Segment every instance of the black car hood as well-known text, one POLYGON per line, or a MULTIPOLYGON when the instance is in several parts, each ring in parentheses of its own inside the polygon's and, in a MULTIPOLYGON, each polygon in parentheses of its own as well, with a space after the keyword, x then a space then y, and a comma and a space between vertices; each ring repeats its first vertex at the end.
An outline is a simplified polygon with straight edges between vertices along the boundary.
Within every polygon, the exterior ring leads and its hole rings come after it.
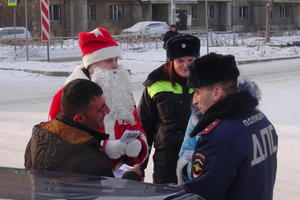
POLYGON ((80 200, 84 199, 111 200, 109 199, 135 200, 133 199, 146 200, 175 199, 171 197, 173 196, 180 199, 202 199, 196 195, 187 195, 186 198, 181 195, 175 195, 182 192, 179 188, 161 185, 157 185, 117 178, 93 176, 60 172, 56 171, 38 170, 31 170, 8 168, 0 168, 0 198, 17 199, 76 199, 80 200))

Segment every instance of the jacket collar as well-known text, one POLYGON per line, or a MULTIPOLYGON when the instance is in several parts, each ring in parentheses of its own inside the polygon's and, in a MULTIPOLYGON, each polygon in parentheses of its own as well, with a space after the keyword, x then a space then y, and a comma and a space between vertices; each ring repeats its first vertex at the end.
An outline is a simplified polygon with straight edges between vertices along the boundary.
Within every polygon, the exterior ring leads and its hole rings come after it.
POLYGON ((78 65, 80 66, 77 66, 71 74, 66 80, 65 84, 66 84, 72 81, 72 80, 81 79, 86 79, 91 80, 90 78, 90 74, 89 74, 87 69, 82 65, 78 65))
POLYGON ((203 130, 211 123, 218 119, 222 120, 227 118, 236 117, 250 111, 250 110, 255 109, 255 108, 258 104, 258 99, 252 95, 249 91, 240 91, 226 97, 220 101, 211 106, 200 118, 197 124, 194 129, 191 133, 190 136, 192 137, 196 135, 203 130))
MULTIPOLYGON (((165 72, 164 67, 166 64, 165 62, 163 65, 158 68, 154 70, 149 74, 147 78, 143 84, 146 88, 147 87, 151 86, 154 82, 161 81, 170 81, 170 79, 169 75, 165 72)), ((178 79, 174 81, 178 83, 181 85, 187 85, 187 78, 176 78, 178 79)))
POLYGON ((61 113, 56 116, 56 120, 60 121, 66 124, 67 125, 77 128, 88 133, 98 140, 100 142, 109 138, 109 136, 108 134, 99 132, 92 129, 82 124, 75 122, 69 118, 68 118, 61 113))

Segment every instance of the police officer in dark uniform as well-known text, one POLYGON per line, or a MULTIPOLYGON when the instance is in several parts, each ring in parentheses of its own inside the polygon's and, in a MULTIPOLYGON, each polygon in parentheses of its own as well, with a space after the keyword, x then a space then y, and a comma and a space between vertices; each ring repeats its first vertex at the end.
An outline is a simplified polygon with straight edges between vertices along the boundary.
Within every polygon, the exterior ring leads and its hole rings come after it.
POLYGON ((256 108, 258 104, 258 99, 248 90, 241 90, 237 83, 239 72, 235 61, 234 56, 211 53, 195 60, 189 67, 190 73, 188 79, 189 86, 195 90, 193 104, 197 106, 203 114, 196 126, 190 135, 194 136, 198 134, 201 136, 196 145, 192 162, 186 165, 183 169, 183 174, 190 177, 191 181, 186 182, 183 186, 186 191, 199 194, 209 200, 272 200, 277 168, 277 156, 278 138, 274 127, 263 113, 256 108))
POLYGON ((163 38, 163 48, 166 49, 167 47, 166 43, 167 43, 168 40, 172 37, 179 35, 179 31, 178 33, 177 28, 175 24, 173 24, 170 26, 170 30, 166 32, 163 38))

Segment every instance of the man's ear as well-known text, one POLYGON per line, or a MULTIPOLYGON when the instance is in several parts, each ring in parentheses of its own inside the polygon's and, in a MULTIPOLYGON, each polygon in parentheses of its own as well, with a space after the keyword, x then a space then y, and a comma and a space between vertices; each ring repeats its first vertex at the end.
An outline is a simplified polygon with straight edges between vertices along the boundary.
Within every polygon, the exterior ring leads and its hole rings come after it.
POLYGON ((83 123, 85 119, 85 117, 81 114, 75 114, 72 119, 73 121, 79 123, 83 123))
POLYGON ((217 102, 224 98, 225 94, 223 89, 220 87, 215 87, 214 94, 214 98, 215 102, 217 102))

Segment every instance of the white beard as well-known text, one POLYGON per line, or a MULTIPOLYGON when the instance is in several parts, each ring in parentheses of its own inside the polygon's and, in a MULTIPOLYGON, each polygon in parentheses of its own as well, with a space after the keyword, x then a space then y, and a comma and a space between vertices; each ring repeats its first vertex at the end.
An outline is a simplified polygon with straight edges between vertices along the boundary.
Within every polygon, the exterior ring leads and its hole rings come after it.
POLYGON ((131 123, 129 124, 135 125, 136 124, 133 113, 135 104, 130 88, 130 82, 128 76, 128 72, 124 68, 120 66, 116 69, 112 70, 102 69, 98 67, 96 68, 96 72, 92 75, 91 80, 101 86, 103 90, 103 94, 105 101, 108 106, 110 110, 109 114, 105 116, 105 130, 109 133, 113 133, 113 128, 116 121, 117 121, 121 124, 126 124, 131 123))

